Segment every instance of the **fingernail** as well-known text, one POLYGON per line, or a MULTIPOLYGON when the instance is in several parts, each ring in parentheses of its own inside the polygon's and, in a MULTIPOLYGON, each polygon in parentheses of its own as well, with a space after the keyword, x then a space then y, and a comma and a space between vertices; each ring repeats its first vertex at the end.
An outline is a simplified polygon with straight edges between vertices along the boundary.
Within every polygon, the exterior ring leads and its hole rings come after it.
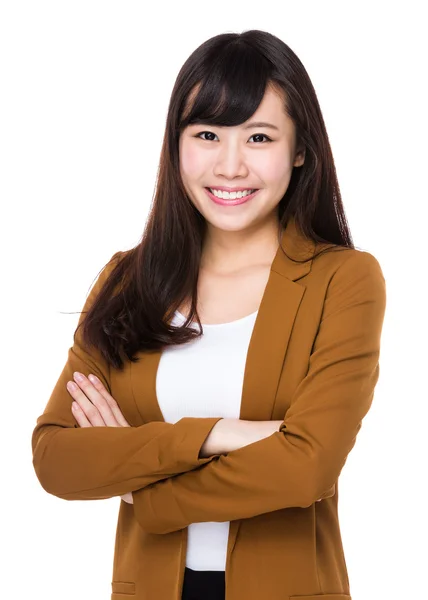
POLYGON ((84 376, 80 373, 78 372, 74 372, 74 376, 78 381, 82 381, 84 380, 84 376))
POLYGON ((95 375, 91 374, 90 375, 89 373, 88 378, 92 383, 96 383, 100 381, 99 380, 95 375))

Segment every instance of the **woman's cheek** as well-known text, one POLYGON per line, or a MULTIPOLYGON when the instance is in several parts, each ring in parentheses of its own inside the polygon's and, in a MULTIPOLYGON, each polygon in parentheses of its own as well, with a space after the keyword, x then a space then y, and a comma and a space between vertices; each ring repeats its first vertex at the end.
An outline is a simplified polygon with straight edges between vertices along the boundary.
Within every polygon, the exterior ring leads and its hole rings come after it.
POLYGON ((261 180, 265 182, 268 185, 283 184, 289 181, 291 174, 293 168, 288 156, 280 155, 273 155, 261 157, 257 165, 257 171, 261 180))
POLYGON ((203 174, 206 166, 207 160, 204 156, 204 153, 190 144, 183 144, 182 150, 180 158, 181 169, 184 176, 190 178, 196 178, 203 174))

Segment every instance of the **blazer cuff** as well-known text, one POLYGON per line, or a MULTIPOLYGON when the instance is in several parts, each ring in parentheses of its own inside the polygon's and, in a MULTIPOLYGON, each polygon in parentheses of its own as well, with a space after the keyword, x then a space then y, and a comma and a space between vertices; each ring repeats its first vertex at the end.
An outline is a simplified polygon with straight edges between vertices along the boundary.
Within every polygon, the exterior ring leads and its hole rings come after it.
POLYGON ((175 423, 175 435, 182 429, 183 433, 183 439, 180 444, 178 449, 180 458, 179 462, 189 466, 188 470, 192 469, 211 461, 213 457, 218 456, 214 454, 209 457, 199 458, 200 451, 206 439, 216 423, 222 419, 222 417, 209 417, 205 418, 191 417, 184 417, 175 423))

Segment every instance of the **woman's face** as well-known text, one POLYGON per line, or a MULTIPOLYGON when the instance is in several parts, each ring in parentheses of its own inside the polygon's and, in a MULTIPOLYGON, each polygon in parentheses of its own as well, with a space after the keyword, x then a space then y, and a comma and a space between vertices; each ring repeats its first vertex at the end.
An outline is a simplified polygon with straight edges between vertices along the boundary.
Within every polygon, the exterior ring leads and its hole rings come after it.
MULTIPOLYGON (((197 125, 193 124, 186 127, 181 134, 179 143, 180 171, 184 186, 191 201, 208 222, 208 227, 231 231, 237 231, 260 225, 273 219, 277 222, 277 206, 288 187, 293 167, 302 165, 304 161, 304 151, 297 152, 294 124, 284 111, 282 97, 272 89, 268 87, 261 103, 256 111, 248 121, 238 126, 228 127, 197 125), (224 188, 231 189, 259 190, 245 202, 237 205, 227 204, 228 197, 223 199, 223 205, 214 201, 206 189, 224 188)), ((237 201, 229 198, 230 202, 237 201)))

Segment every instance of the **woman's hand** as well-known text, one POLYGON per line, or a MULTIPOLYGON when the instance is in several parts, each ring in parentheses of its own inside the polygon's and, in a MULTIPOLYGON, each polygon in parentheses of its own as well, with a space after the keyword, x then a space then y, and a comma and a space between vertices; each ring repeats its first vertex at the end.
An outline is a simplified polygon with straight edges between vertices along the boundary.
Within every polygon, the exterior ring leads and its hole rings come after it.
MULTIPOLYGON (((80 427, 130 427, 122 413, 115 399, 111 396, 102 383, 97 377, 91 374, 86 377, 82 373, 75 372, 73 375, 74 381, 67 382, 67 388, 74 401, 71 406, 73 415, 80 427)), ((125 502, 133 504, 132 492, 120 496, 125 502)))

